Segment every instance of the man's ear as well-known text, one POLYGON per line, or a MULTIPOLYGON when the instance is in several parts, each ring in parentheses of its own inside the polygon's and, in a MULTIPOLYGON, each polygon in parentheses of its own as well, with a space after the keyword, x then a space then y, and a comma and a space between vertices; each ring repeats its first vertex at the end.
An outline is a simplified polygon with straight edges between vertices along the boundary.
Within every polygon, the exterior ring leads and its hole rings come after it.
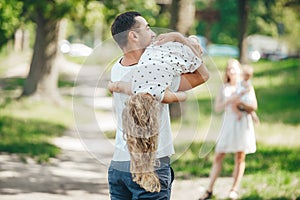
POLYGON ((138 36, 136 33, 137 32, 131 31, 130 31, 128 35, 129 38, 133 40, 137 40, 138 36))

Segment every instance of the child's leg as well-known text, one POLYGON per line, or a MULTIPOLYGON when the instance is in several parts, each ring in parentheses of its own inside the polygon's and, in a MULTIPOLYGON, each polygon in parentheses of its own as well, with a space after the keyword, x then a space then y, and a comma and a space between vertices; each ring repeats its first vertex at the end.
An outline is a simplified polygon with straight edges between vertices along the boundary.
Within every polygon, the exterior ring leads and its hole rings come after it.
POLYGON ((256 111, 255 113, 254 111, 250 113, 253 120, 255 124, 260 124, 260 122, 259 118, 256 113, 256 111))

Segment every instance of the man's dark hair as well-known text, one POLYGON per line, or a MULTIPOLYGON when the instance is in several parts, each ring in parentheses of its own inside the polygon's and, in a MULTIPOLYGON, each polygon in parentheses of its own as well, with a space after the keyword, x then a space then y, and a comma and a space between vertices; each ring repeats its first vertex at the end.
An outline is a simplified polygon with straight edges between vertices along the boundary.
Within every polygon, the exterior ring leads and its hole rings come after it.
POLYGON ((126 46, 127 42, 128 42, 127 38, 127 34, 128 32, 136 23, 135 17, 140 16, 141 16, 141 14, 135 11, 128 11, 117 16, 113 23, 111 27, 111 32, 114 39, 118 44, 121 48, 125 46, 126 46))

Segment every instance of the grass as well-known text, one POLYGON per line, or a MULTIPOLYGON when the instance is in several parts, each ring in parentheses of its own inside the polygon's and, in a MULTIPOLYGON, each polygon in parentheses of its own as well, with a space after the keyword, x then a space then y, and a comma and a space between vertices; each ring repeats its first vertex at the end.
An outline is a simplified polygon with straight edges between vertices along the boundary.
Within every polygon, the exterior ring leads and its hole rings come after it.
MULTIPOLYGON (((249 154, 247 157, 247 173, 251 174, 260 173, 274 173, 280 171, 282 171, 294 173, 298 173, 298 178, 300 174, 299 170, 300 156, 299 158, 300 150, 298 147, 272 147, 259 143, 257 146, 257 152, 253 154, 249 154)), ((209 176, 210 168, 212 164, 214 153, 210 153, 203 158, 199 158, 199 151, 203 144, 203 143, 192 142, 187 150, 179 159, 174 161, 173 166, 176 171, 181 172, 185 171, 184 176, 207 177, 209 176)), ((225 157, 223 169, 221 176, 231 176, 233 168, 233 154, 229 154, 225 157)))
MULTIPOLYGON (((48 162, 51 157, 56 157, 61 151, 58 147, 51 143, 51 139, 62 135, 69 126, 73 123, 71 109, 61 107, 45 102, 40 102, 36 100, 28 98, 24 98, 20 100, 14 99, 19 96, 23 85, 26 79, 22 77, 12 77, 6 78, 4 75, 5 71, 12 67, 21 63, 26 62, 28 55, 20 54, 14 59, 11 55, 5 58, 1 57, 1 65, 0 76, 5 78, 0 78, 0 152, 14 153, 19 155, 24 162, 28 156, 33 157, 38 163, 48 162)), ((59 87, 68 87, 73 86, 73 84, 63 80, 59 80, 59 87)))
POLYGON ((61 136, 65 128, 64 126, 43 121, 39 120, 29 119, 20 119, 7 116, 0 116, 0 136, 1 140, 0 145, 0 152, 17 153, 23 155, 28 155, 37 159, 38 162, 48 161, 50 157, 54 157, 60 153, 60 149, 55 146, 48 141, 49 137, 61 136))
POLYGON ((61 136, 71 123, 71 110, 66 108, 56 107, 48 103, 33 101, 29 99, 23 99, 18 101, 7 98, 0 103, 0 152, 14 153, 19 154, 23 161, 28 156, 33 157, 40 163, 49 161, 49 158, 55 157, 60 153, 60 149, 51 143, 51 138, 61 136))
MULTIPOLYGON (((259 106, 257 112, 262 123, 258 126, 254 126, 257 138, 257 152, 253 154, 248 155, 246 159, 246 169, 241 188, 241 199, 251 199, 255 200, 270 199, 300 199, 300 173, 299 169, 300 163, 300 142, 299 138, 300 128, 300 86, 299 82, 300 72, 300 59, 289 59, 276 62, 263 60, 252 64, 255 70, 253 82, 259 106)), ((175 147, 177 154, 172 158, 175 158, 172 166, 176 172, 177 178, 197 178, 208 177, 211 169, 213 158, 214 143, 206 142, 204 146, 203 141, 195 139, 186 144, 177 144, 175 147), (212 149, 205 157, 199 157, 199 150, 205 146, 212 149)), ((173 121, 173 127, 189 127, 194 125, 193 121, 199 121, 197 125, 200 126, 198 134, 206 134, 208 126, 214 126, 216 123, 210 121, 212 115, 218 115, 212 111, 213 96, 203 89, 196 95, 189 99, 189 103, 185 104, 185 111, 181 121, 173 121)), ((220 176, 226 177, 231 176, 234 165, 234 161, 233 154, 228 154, 225 158, 222 172, 220 176)), ((222 58, 217 58, 215 62, 220 72, 224 71, 226 59, 222 58)))
MULTIPOLYGON (((300 159, 300 151, 299 147, 272 147, 259 143, 257 152, 253 154, 249 154, 246 159, 246 168, 245 175, 242 181, 241 191, 242 194, 241 199, 295 199, 295 197, 300 197, 300 173, 299 169, 300 159)), ((176 173, 177 178, 181 179, 182 178, 186 179, 208 177, 212 166, 213 158, 213 153, 208 154, 205 158, 199 158, 199 149, 202 147, 203 143, 192 143, 188 149, 179 159, 174 161, 172 165, 173 168, 176 173)), ((221 174, 220 177, 228 177, 232 175, 234 165, 233 161, 234 159, 233 154, 227 154, 224 160, 221 174)))
MULTIPOLYGON (((258 108, 257 113, 259 116, 263 127, 265 123, 270 126, 282 124, 295 128, 295 130, 299 131, 300 117, 300 86, 299 82, 300 72, 300 59, 289 59, 276 62, 272 62, 263 60, 259 62, 252 64, 255 71, 253 81, 252 81, 255 89, 258 102, 258 108)), ((184 113, 182 118, 187 125, 192 121, 199 117, 201 122, 202 121, 210 117, 213 113, 212 107, 215 95, 207 92, 209 92, 201 85, 199 94, 193 96, 193 98, 189 98, 188 103, 185 104, 185 108, 186 112, 184 113), (199 109, 199 113, 195 111, 199 109), (198 105, 198 108, 194 107, 198 105)), ((224 71, 224 65, 219 64, 218 69, 220 72, 224 71)), ((276 135, 280 134, 285 130, 274 130, 276 135)), ((221 63, 221 62, 219 57, 216 63, 221 63)), ((225 58, 222 63, 226 63, 225 58)), ((202 126, 207 126, 204 122, 202 126)), ((258 126, 258 133, 260 128, 258 126)))
MULTIPOLYGON (((299 78, 300 74, 300 60, 293 59, 274 62, 263 60, 253 64, 255 71, 253 82, 259 105, 258 114, 261 120, 261 124, 255 127, 258 144, 258 149, 256 153, 247 156, 247 167, 242 183, 242 199, 300 199, 300 176, 299 167, 300 163, 299 154, 300 110, 299 106, 300 94, 299 78)), ((62 135, 71 123, 71 111, 67 108, 56 107, 43 102, 37 102, 27 99, 16 101, 11 98, 18 94, 24 82, 24 78, 0 78, 0 85, 0 139, 0 152, 16 153, 22 157, 31 156, 40 162, 44 162, 59 154, 60 149, 51 144, 51 138, 62 135)), ((208 177, 212 165, 213 153, 209 153, 206 157, 199 157, 199 150, 203 145, 202 141, 193 139, 186 144, 181 143, 175 146, 177 152, 183 152, 183 154, 172 158, 177 158, 172 165, 176 173, 177 178, 195 178, 208 177)), ((192 128, 199 125, 199 133, 206 132, 208 127, 214 124, 210 121, 212 114, 212 103, 211 94, 200 86, 200 91, 196 91, 194 96, 185 105, 185 111, 181 119, 172 123, 173 128, 192 128)), ((233 168, 233 157, 229 154, 225 159, 221 176, 231 176, 233 168)), ((7 63, 15 65, 18 59, 9 59, 0 58, 1 63, 6 65, 0 69, 0 77, 10 67, 7 63)), ((214 58, 214 62, 221 73, 224 69, 227 58, 214 58)), ((60 80, 59 87, 69 87, 73 84, 60 80)), ((107 132, 105 136, 114 138, 114 132, 107 132)), ((213 147, 214 143, 205 143, 209 147, 213 147)), ((21 63, 27 59, 19 59, 21 63)), ((212 74, 214 78, 218 74, 212 74)), ((213 64, 211 60, 208 64, 213 64)), ((216 67, 208 66, 212 69, 216 67)))

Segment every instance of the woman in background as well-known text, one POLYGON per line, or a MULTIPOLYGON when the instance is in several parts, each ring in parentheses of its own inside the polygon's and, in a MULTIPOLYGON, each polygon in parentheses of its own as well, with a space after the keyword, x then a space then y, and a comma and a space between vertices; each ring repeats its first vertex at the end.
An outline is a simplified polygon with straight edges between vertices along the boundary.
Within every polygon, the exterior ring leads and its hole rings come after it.
POLYGON ((250 85, 249 94, 251 96, 252 102, 248 104, 243 104, 243 110, 240 119, 236 112, 235 113, 232 105, 236 104, 237 105, 241 102, 240 97, 237 92, 239 86, 240 70, 240 63, 234 59, 230 59, 227 64, 225 74, 225 82, 216 98, 214 107, 216 112, 224 111, 223 116, 223 125, 217 142, 213 164, 210 174, 210 182, 205 194, 198 200, 204 200, 212 198, 214 184, 221 171, 224 157, 227 153, 235 153, 235 165, 233 175, 233 183, 229 195, 230 199, 238 199, 238 189, 245 170, 245 160, 246 154, 253 153, 256 151, 256 142, 253 123, 251 115, 249 113, 257 109, 257 102, 254 88, 250 85))

